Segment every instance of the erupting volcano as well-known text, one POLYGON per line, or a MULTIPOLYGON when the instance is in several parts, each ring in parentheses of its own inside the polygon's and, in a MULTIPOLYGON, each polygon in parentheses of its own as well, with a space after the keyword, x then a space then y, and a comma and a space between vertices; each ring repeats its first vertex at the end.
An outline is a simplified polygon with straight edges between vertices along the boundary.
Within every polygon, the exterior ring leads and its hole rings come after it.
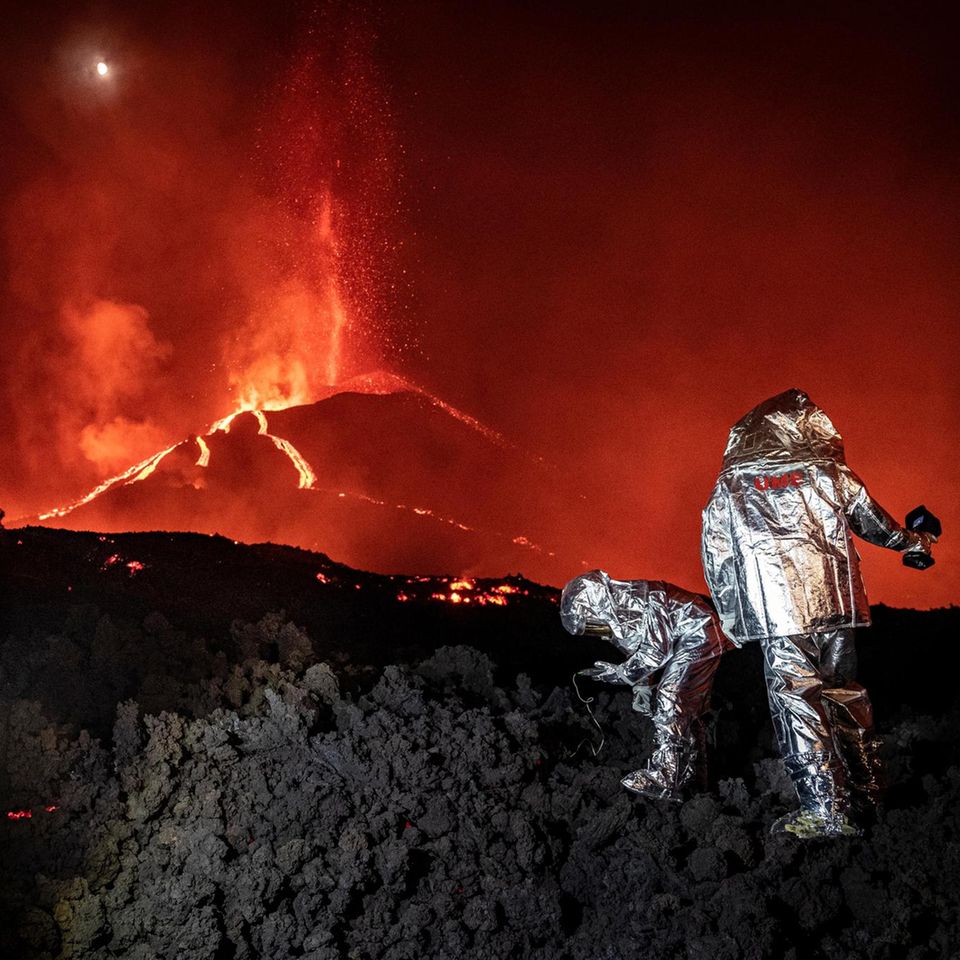
MULTIPOLYGON (((215 157, 207 161, 208 143, 222 135, 212 96, 208 141, 197 145, 179 133, 172 139, 135 98, 149 95, 132 70, 111 64, 109 85, 94 86, 86 95, 113 96, 104 114, 121 146, 137 123, 143 127, 128 164, 132 176, 145 146, 175 152, 212 191, 213 200, 196 196, 188 217, 206 241, 182 259, 182 278, 166 306, 150 293, 170 282, 151 273, 152 257, 123 273, 106 256, 95 272, 84 265, 64 286, 60 324, 66 347, 51 423, 59 434, 58 454, 69 499, 51 508, 24 505, 25 522, 109 531, 176 530, 227 534, 248 541, 271 540, 323 551, 344 562, 377 571, 501 575, 511 569, 556 579, 548 528, 551 479, 547 467, 468 414, 396 375, 376 369, 385 355, 393 357, 397 281, 392 260, 404 233, 391 219, 397 207, 393 127, 371 54, 372 33, 360 19, 324 8, 256 100, 256 108, 228 150, 231 167, 237 153, 251 154, 234 188, 215 157), (227 395, 232 413, 201 426, 227 395), (205 289, 205 272, 224 278, 214 293, 205 289), (194 309, 195 323, 180 319, 194 309)), ((155 222, 168 200, 163 188, 144 184, 136 194, 150 197, 155 222)), ((99 194, 82 186, 77 203, 80 219, 90 220, 99 194)), ((123 230, 128 227, 125 183, 111 184, 123 230)), ((87 232, 81 242, 109 252, 112 239, 90 240, 87 232)), ((94 118, 80 110, 74 121, 82 134, 94 118)))
MULTIPOLYGON (((731 422, 766 396, 800 386, 828 410, 847 441, 850 464, 897 518, 924 502, 953 530, 957 485, 949 439, 955 434, 957 334, 950 165, 924 150, 952 128, 938 86, 955 57, 907 56, 891 67, 858 16, 840 39, 816 18, 794 34, 764 21, 673 33, 654 11, 627 8, 608 19, 532 6, 423 11, 362 3, 211 5, 188 24, 175 6, 106 4, 102 17, 16 14, 0 104, 11 145, 0 178, 0 278, 5 286, 1 504, 10 520, 109 530, 195 530, 301 545, 376 571, 500 576, 513 570, 560 585, 588 564, 624 578, 662 578, 701 591, 700 520, 731 422)), ((872 601, 927 608, 956 600, 954 541, 945 536, 929 577, 906 573, 869 545, 863 554, 872 601)))
MULTIPOLYGON (((397 375, 381 371, 354 377, 324 391, 312 404, 238 410, 121 472, 74 501, 28 519, 48 525, 109 531, 181 530, 223 534, 250 542, 270 540, 322 551, 353 566, 386 572, 429 573, 449 571, 489 577, 516 570, 543 579, 556 578, 570 565, 551 543, 550 525, 564 495, 556 488, 555 471, 479 421, 397 375)), ((451 602, 470 602, 470 592, 452 590, 451 602)), ((494 594, 482 602, 499 603, 502 597, 494 594)))

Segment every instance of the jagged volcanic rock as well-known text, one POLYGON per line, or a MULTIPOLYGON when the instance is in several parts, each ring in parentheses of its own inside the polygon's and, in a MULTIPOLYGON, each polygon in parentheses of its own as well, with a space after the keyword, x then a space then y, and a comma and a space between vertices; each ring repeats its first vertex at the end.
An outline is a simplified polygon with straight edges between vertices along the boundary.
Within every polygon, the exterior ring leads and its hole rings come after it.
POLYGON ((153 534, 112 537, 27 529, 3 536, 2 548, 12 601, 5 606, 0 666, 1 801, 10 817, 1 822, 5 869, 0 880, 0 952, 14 958, 198 957, 569 958, 929 958, 950 956, 960 936, 957 843, 960 777, 958 698, 949 670, 906 682, 903 655, 935 658, 957 631, 957 609, 920 614, 876 609, 876 626, 862 635, 862 675, 875 698, 891 782, 887 809, 864 840, 806 845, 767 837, 766 828, 791 800, 771 745, 757 645, 725 657, 717 682, 713 788, 678 807, 649 803, 627 795, 617 781, 646 754, 649 726, 629 711, 629 697, 592 687, 607 744, 597 758, 588 747, 598 734, 562 677, 603 649, 567 638, 556 621, 555 592, 516 580, 506 605, 451 604, 452 581, 417 581, 358 573, 297 549, 241 546, 218 538, 153 534))

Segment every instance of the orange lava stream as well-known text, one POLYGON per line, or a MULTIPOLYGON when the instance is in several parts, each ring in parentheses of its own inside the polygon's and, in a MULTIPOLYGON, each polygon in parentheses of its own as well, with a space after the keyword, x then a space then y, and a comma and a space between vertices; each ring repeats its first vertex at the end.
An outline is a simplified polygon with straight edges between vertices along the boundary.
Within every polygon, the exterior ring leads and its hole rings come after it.
POLYGON ((413 382, 401 377, 395 377, 396 382, 404 388, 420 394, 433 405, 482 435, 486 439, 500 447, 517 451, 536 463, 545 463, 544 458, 523 449, 515 443, 507 439, 504 435, 483 423, 476 418, 447 403, 413 382))
POLYGON ((115 485, 125 485, 145 479, 152 473, 163 458, 175 448, 175 444, 132 466, 122 473, 105 481, 83 497, 63 507, 59 507, 38 516, 38 520, 44 520, 54 517, 62 517, 91 501, 115 485))
POLYGON ((229 434, 232 421, 244 411, 238 410, 214 422, 205 436, 209 436, 219 431, 229 434))
MULTIPOLYGON (((321 399, 339 392, 358 392, 379 395, 406 392, 418 394, 434 406, 440 409, 480 434, 493 443, 504 448, 519 450, 520 448, 497 431, 484 424, 476 418, 442 400, 407 378, 384 370, 379 370, 369 374, 360 374, 343 381, 331 380, 331 387, 321 391, 315 399, 321 399)), ((526 455, 539 462, 542 458, 528 454, 526 455)))
POLYGON ((273 442, 276 447, 288 456, 299 474, 299 489, 313 489, 316 482, 316 475, 305 459, 289 441, 269 433, 267 419, 262 410, 254 410, 253 413, 261 426, 257 434, 265 436, 273 442))
MULTIPOLYGON (((406 390, 420 394, 430 403, 502 448, 520 449, 500 433, 406 379, 396 375, 379 373, 372 375, 361 375, 334 388, 335 392, 359 388, 363 392, 396 392, 406 390)), ((299 476, 298 488, 316 490, 317 477, 309 463, 290 441, 270 433, 264 409, 244 406, 211 423, 206 433, 195 437, 200 452, 195 465, 206 468, 210 465, 211 451, 204 437, 211 437, 219 431, 229 435, 234 419, 246 412, 253 413, 259 424, 258 434, 266 437, 291 460, 299 476)), ((115 486, 138 482, 147 478, 155 471, 163 458, 180 444, 174 444, 100 484, 83 497, 66 505, 38 515, 40 521, 63 516, 90 502, 115 486)), ((523 536, 509 536, 496 531, 482 531, 449 517, 445 517, 426 507, 392 504, 364 494, 339 492, 339 497, 349 497, 379 506, 408 511, 455 527, 465 532, 485 532, 537 553, 555 555, 523 536)), ((327 373, 331 383, 337 383, 340 335, 346 324, 346 314, 335 283, 329 288, 329 302, 334 319, 327 373)), ((321 229, 325 241, 331 242, 329 235, 321 229)), ((541 463, 543 458, 526 454, 541 463)))
POLYGON ((492 442, 502 447, 514 447, 502 434, 485 425, 475 418, 441 400, 433 395, 423 392, 423 394, 432 404, 478 432, 492 442))
MULTIPOLYGON (((424 516, 439 522, 446 523, 466 532, 478 533, 483 532, 502 540, 507 540, 515 545, 522 546, 534 552, 553 557, 556 553, 547 550, 523 536, 512 537, 497 531, 481 530, 437 513, 430 508, 400 504, 390 504, 386 501, 378 499, 362 493, 339 491, 336 496, 343 499, 348 498, 384 507, 393 507, 393 509, 411 512, 418 516, 424 516)), ((328 490, 319 492, 334 492, 328 490)))

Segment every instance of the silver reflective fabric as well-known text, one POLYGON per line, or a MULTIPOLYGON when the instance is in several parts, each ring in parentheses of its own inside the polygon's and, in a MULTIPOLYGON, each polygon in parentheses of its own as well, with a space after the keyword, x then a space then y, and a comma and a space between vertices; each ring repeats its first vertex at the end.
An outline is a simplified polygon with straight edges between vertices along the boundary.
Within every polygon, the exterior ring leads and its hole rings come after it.
POLYGON ((875 800, 880 788, 878 745, 873 729, 872 709, 866 690, 854 681, 855 657, 852 627, 869 624, 869 610, 852 537, 855 533, 870 542, 896 550, 929 549, 928 539, 904 529, 870 496, 861 480, 845 465, 842 439, 827 416, 800 390, 789 390, 760 404, 732 427, 719 478, 703 514, 702 555, 706 579, 726 633, 735 643, 761 639, 771 713, 781 751, 796 788, 802 809, 823 825, 824 835, 839 835, 850 799, 875 800))
POLYGON ((842 439, 827 416, 800 390, 789 390, 757 406, 732 427, 721 472, 703 515, 702 557, 706 581, 719 612, 724 632, 738 645, 751 639, 809 633, 870 624, 870 614, 852 534, 893 550, 922 549, 926 546, 923 536, 906 530, 872 499, 861 480, 845 464, 842 439))
POLYGON ((857 667, 853 631, 846 629, 802 635, 765 638, 761 641, 769 702, 774 727, 785 766, 795 785, 802 809, 817 812, 828 825, 844 814, 852 800, 875 805, 881 792, 880 741, 875 735, 872 706, 866 689, 852 679, 857 667))
POLYGON ((589 624, 609 627, 611 641, 627 658, 620 664, 600 662, 581 673, 606 682, 632 686, 635 710, 651 714, 655 729, 655 750, 647 766, 628 775, 622 783, 630 789, 651 797, 678 799, 681 791, 703 769, 702 718, 709 709, 710 692, 720 656, 726 645, 715 616, 706 599, 662 581, 616 581, 599 569, 577 577, 564 586, 559 613, 566 631, 580 636, 589 624), (650 676, 662 668, 662 673, 654 693, 650 689, 650 676))

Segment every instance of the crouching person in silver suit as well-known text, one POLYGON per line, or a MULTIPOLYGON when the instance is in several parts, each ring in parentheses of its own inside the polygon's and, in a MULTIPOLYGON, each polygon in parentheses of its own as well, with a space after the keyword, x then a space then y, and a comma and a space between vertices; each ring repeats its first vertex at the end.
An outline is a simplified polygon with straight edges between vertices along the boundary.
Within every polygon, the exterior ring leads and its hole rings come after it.
POLYGON ((704 733, 702 719, 709 709, 710 693, 720 656, 727 645, 708 600, 661 581, 618 581, 598 569, 571 580, 563 589, 560 612, 563 625, 570 634, 603 636, 628 658, 620 664, 601 662, 579 673, 600 681, 632 686, 634 710, 651 716, 655 729, 655 749, 646 766, 627 775, 621 783, 630 790, 652 798, 678 800, 700 770, 705 781, 704 733), (650 678, 661 669, 661 678, 654 688, 650 678))
POLYGON ((850 813, 875 805, 880 789, 879 748, 868 691, 854 680, 856 665, 853 628, 870 624, 870 614, 852 534, 891 550, 929 553, 934 537, 904 529, 870 496, 861 480, 846 466, 842 439, 827 416, 801 391, 791 389, 760 404, 735 424, 730 433, 719 478, 703 514, 702 554, 705 576, 727 636, 737 645, 758 638, 763 648, 768 697, 780 750, 799 797, 800 809, 776 821, 771 832, 807 837, 855 835, 860 831, 850 813))

